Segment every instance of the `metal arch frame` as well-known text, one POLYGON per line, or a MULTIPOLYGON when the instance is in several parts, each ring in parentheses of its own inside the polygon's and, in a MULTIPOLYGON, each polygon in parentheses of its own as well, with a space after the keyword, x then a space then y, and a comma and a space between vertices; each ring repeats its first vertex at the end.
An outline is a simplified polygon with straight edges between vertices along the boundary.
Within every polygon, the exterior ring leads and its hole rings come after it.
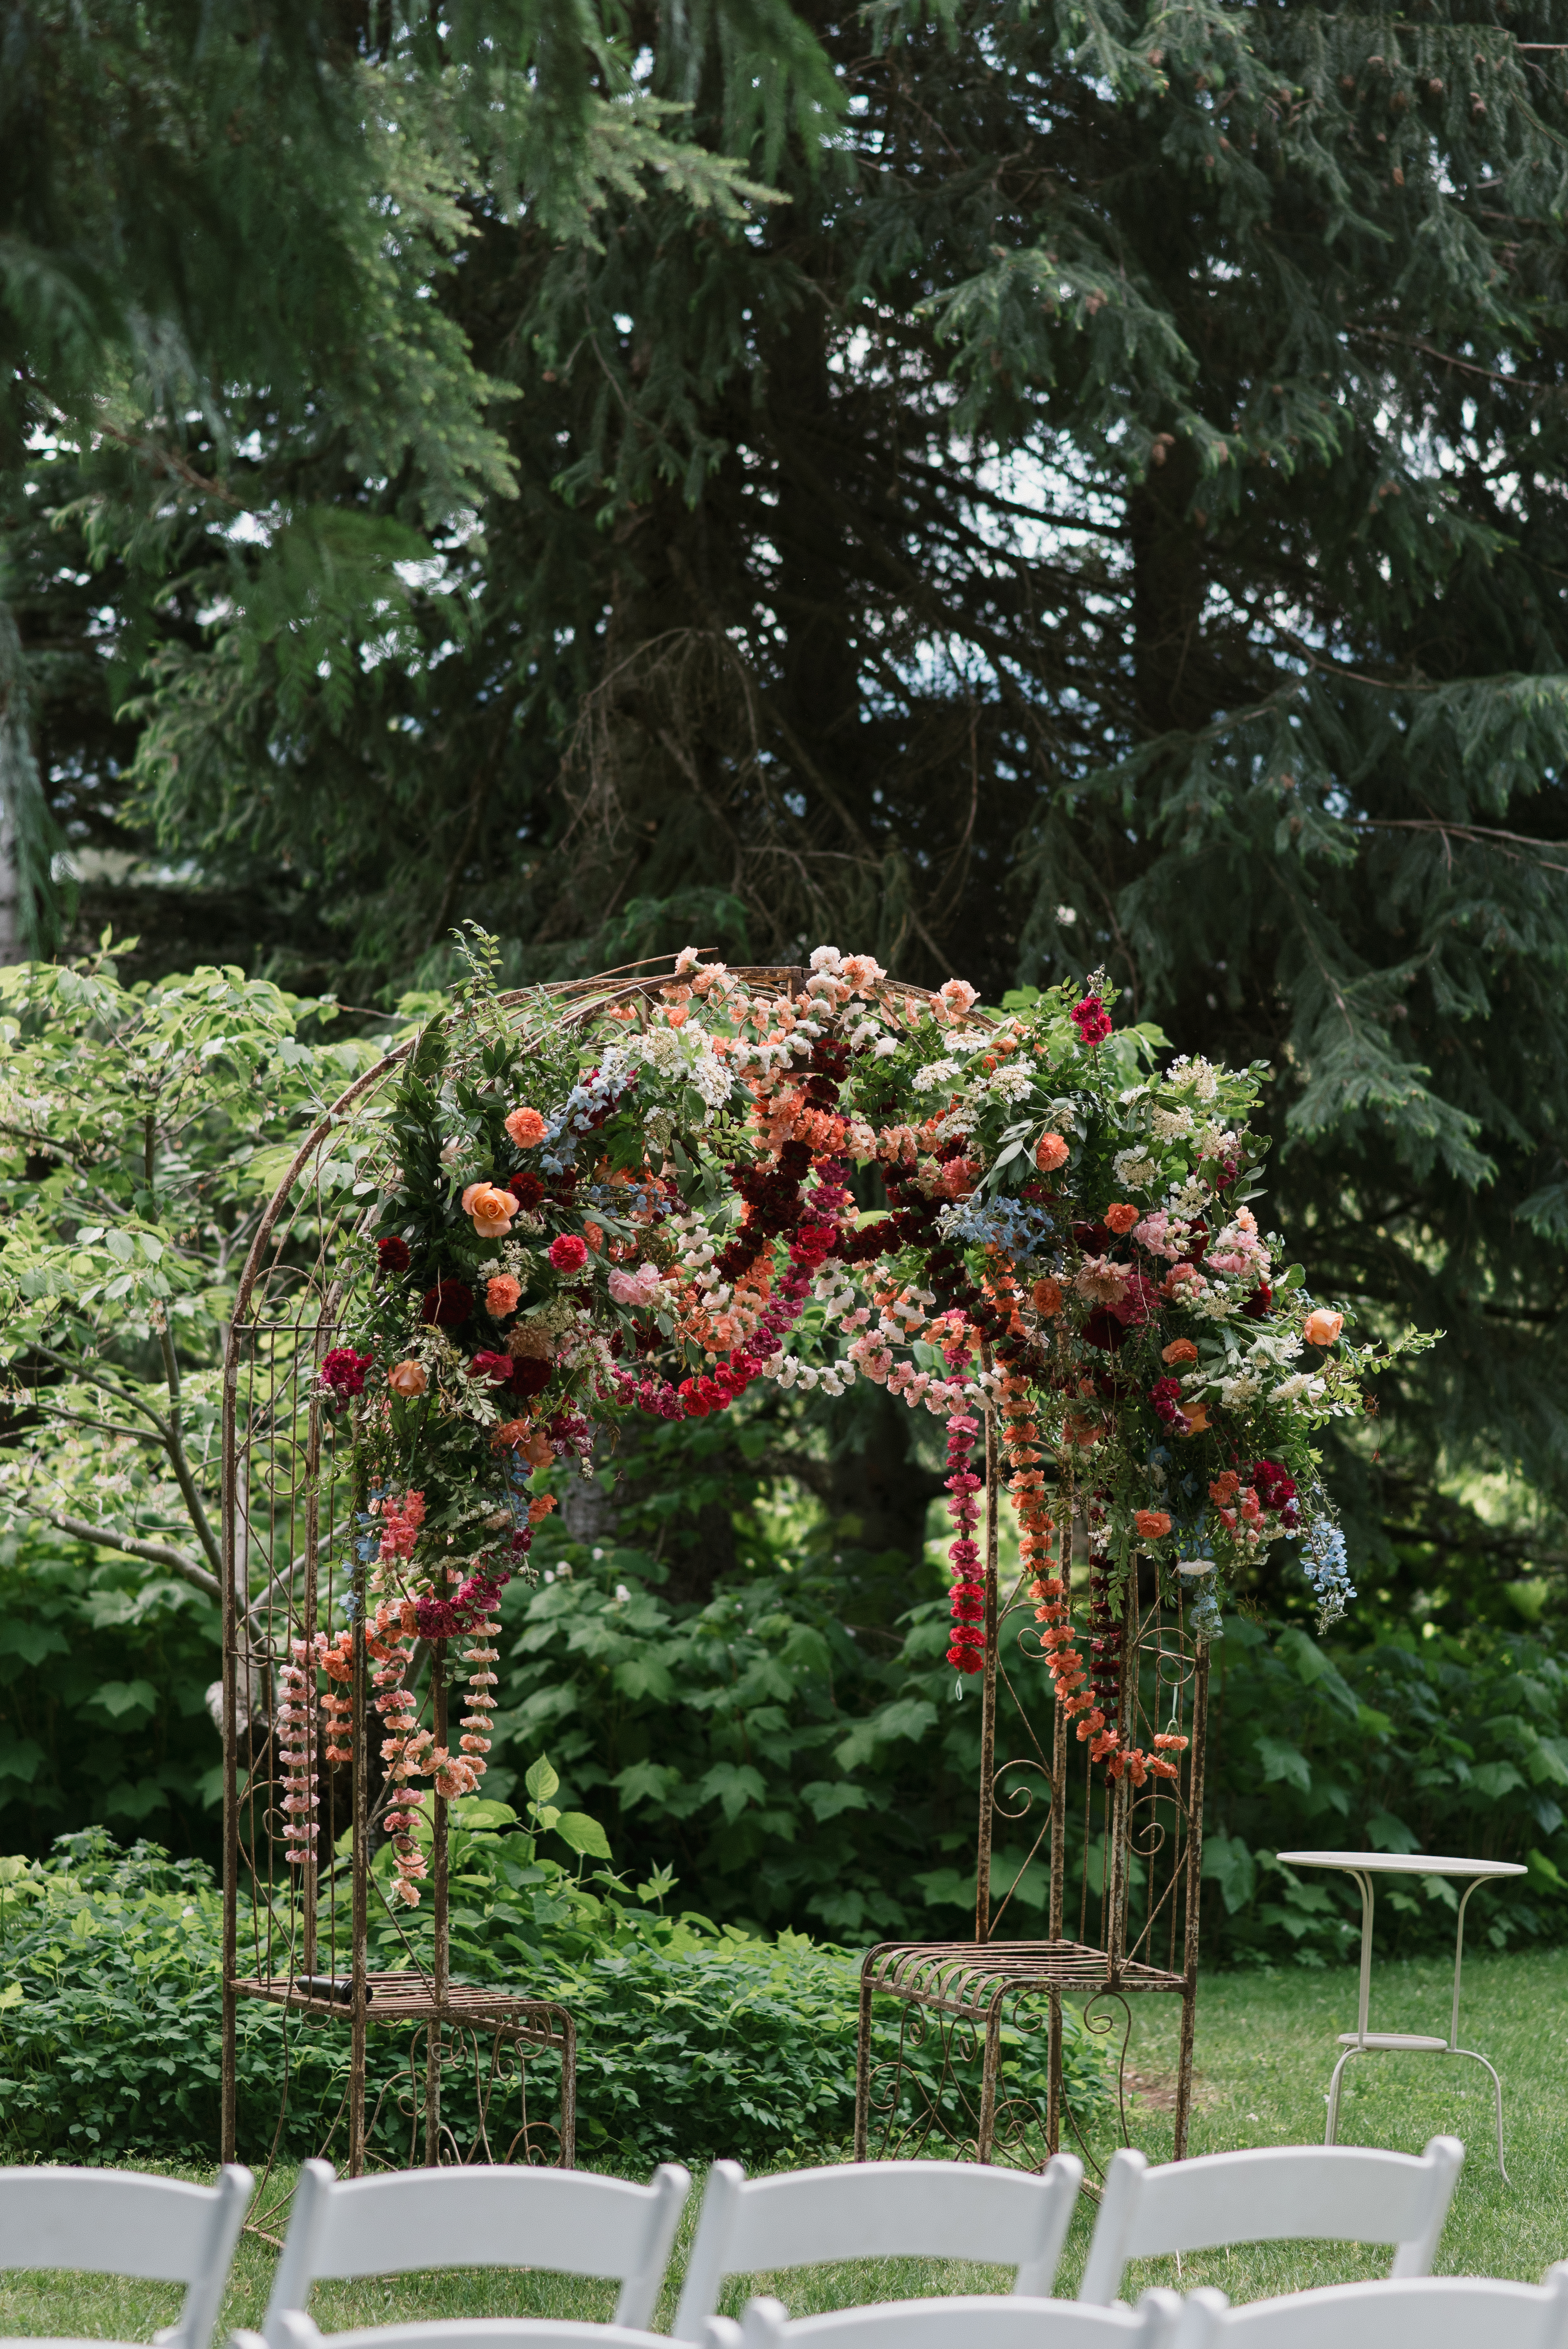
MULTIPOLYGON (((315 1998, 299 1975, 315 1973, 316 1872, 301 1885, 304 1963, 284 1979, 241 1973, 239 1920, 242 1843, 241 1671, 246 1672, 245 1727, 249 1732, 250 1600, 247 1566, 253 1506, 248 1473, 241 1500, 240 1387, 248 1341, 259 1327, 252 1312, 270 1245, 288 1216, 294 1189, 329 1139, 412 1053, 420 1039, 415 1034, 385 1054, 345 1088, 304 1136, 263 1209, 242 1267, 225 1338, 221 1418, 223 1808, 222 2026, 221 2077, 221 2158, 236 2158, 239 2001, 258 1997, 326 2022, 349 2023, 348 2168, 356 2176, 366 2161, 366 2070, 367 2023, 391 2014, 393 1984, 399 1985, 401 2020, 423 2023, 427 2039, 426 2158, 435 2160, 443 2139, 438 2103, 443 2033, 467 2023, 448 1975, 438 1912, 434 1978, 372 1976, 367 1970, 368 1842, 366 1713, 363 1612, 356 1617, 349 1998, 315 1998)), ((574 2027, 564 2013, 526 1999, 497 1997, 486 2020, 497 2050, 542 2044, 562 2054, 562 2116, 557 2135, 565 2166, 572 2165, 574 2127, 574 2027)), ((493 999, 500 1012, 535 1008, 572 1025, 629 998, 655 994, 668 980, 634 964, 583 980, 511 990, 493 999)), ((306 1611, 313 1609, 316 1526, 315 1485, 321 1436, 318 1412, 311 1409, 306 1466, 306 1611)), ((737 978, 793 992, 811 977, 802 965, 737 966, 737 978)), ((342 1292, 329 1279, 315 1297, 317 1333, 329 1327, 342 1292)), ((900 999, 933 1001, 934 991, 889 978, 883 986, 900 999)), ((434 1874, 444 1879, 444 1842, 438 1829, 434 1874)), ((970 1019, 987 1029, 995 1022, 976 1010, 970 1019)))
MULTIPOLYGON (((1202 1825, 1207 1731, 1208 1647, 1187 1631, 1181 1593, 1174 1646, 1160 1601, 1140 1608, 1134 1572, 1122 1609, 1121 1668, 1124 1717, 1130 1725, 1142 1707, 1139 1664, 1154 1661, 1156 1710, 1174 1700, 1191 1735, 1182 1780, 1135 1790, 1125 1776, 1104 1793, 1099 1836, 1103 1857, 1099 1948, 1087 1939, 1087 1877, 1076 1940, 1068 1932, 1066 1847, 1070 1745, 1067 1718, 1056 1705, 1048 1755, 1001 1655, 1002 1635, 1011 1615, 1031 1605, 1021 1583, 1004 1599, 998 1588, 999 1464, 995 1412, 987 1412, 986 1641, 983 1683, 975 1939, 967 1942, 878 1944, 862 1960, 857 2054, 854 2158, 896 2158, 942 2137, 954 2152, 1033 2167, 1059 2148, 1064 2117, 1098 2171, 1063 2094, 1063 1994, 1117 2002, 1126 2020, 1117 2070, 1117 2108, 1122 2140, 1128 2141, 1125 2094, 1131 1993, 1178 1995, 1181 2000, 1172 2158, 1185 2158, 1191 2116, 1201 1914, 1202 1825), (1049 1807, 1010 1887, 994 1902, 989 1890, 994 1825, 1024 1819, 1035 1799, 1027 1787, 1010 1798, 1008 1781, 1026 1771, 1049 1788, 1049 1807), (1031 2033, 1040 2003, 1047 2008, 1048 2069, 1043 2112, 1026 2096, 1004 2093, 1002 2032, 1031 2033), (1034 1941, 994 1939, 1024 1874, 1049 1837, 1048 1937, 1034 1941), (1156 1815, 1152 1840, 1139 1845, 1138 1815, 1172 1798, 1175 1816, 1169 1881, 1156 1899, 1151 1862, 1165 1833, 1156 1815), (998 1687, 1006 1687, 1022 1714, 1031 1752, 997 1762, 995 1738, 998 1687), (874 1999, 895 2001, 901 2012, 897 2052, 879 2061, 871 2045, 874 1999), (1129 1915, 1135 1859, 1150 1861, 1148 1913, 1135 1931, 1129 1915), (1171 1933, 1171 1965, 1154 1964, 1156 1922, 1171 1933), (954 2066, 964 2059, 980 2065, 979 2085, 961 2080, 954 2066), (934 2085, 918 2058, 936 2056, 934 2085)), ((1115 2026, 1109 2013, 1089 2027, 1103 2037, 1115 2026)), ((1058 1521, 1072 1524, 1071 1494, 1064 1494, 1058 1521)), ((1064 1578, 1070 1584, 1070 1539, 1064 1535, 1064 1578)), ((1019 1644, 1024 1661, 1038 1663, 1039 1651, 1019 1644)))

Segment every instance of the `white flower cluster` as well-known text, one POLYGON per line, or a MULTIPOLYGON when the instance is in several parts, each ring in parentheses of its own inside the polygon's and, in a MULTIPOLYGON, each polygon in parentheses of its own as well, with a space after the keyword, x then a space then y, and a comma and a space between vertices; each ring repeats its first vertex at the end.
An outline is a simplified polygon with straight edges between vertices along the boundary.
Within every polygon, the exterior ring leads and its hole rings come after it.
POLYGON ((989 1079, 987 1091, 1005 1103, 1013 1104, 1025 1099, 1033 1088, 1034 1071, 1026 1066, 1003 1064, 989 1079))
POLYGON ((1177 1141, 1191 1133, 1194 1123, 1193 1112, 1189 1106, 1183 1105, 1174 1109, 1155 1108, 1151 1114, 1152 1132, 1158 1142, 1168 1143, 1177 1141))
POLYGON ((1112 1164, 1118 1184, 1131 1189, 1149 1188, 1158 1181, 1160 1170, 1157 1163, 1140 1148, 1135 1147, 1118 1153, 1112 1164))
POLYGON ((919 1092, 928 1092, 941 1085, 954 1081, 960 1075, 956 1062, 947 1059, 941 1059, 917 1071, 913 1079, 913 1089, 919 1092))
POLYGON ((1181 1092, 1191 1091, 1201 1102, 1207 1103, 1216 1099, 1218 1089, 1218 1071, 1202 1057, 1189 1058, 1184 1055, 1173 1064, 1167 1073, 1166 1081, 1169 1088, 1181 1092))

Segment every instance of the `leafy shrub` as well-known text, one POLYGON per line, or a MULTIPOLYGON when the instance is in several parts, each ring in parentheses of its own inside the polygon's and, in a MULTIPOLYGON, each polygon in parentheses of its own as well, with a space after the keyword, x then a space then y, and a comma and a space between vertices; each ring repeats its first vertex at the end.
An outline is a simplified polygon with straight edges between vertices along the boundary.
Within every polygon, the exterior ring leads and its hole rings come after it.
MULTIPOLYGON (((1386 1636, 1359 1652, 1319 1643, 1298 1628, 1228 1619, 1228 1636, 1215 1649, 1211 1696, 1211 1781, 1203 1872, 1220 1897, 1209 1899, 1204 1938, 1243 1963, 1285 1959, 1317 1966, 1352 1952, 1359 1938, 1359 1902, 1347 1878, 1285 1867, 1276 1853, 1295 1847, 1419 1850, 1522 1860, 1529 1877, 1476 1893, 1466 1928, 1501 1950, 1514 1936, 1559 1938, 1568 1927, 1568 1671, 1551 1636, 1474 1624, 1462 1640, 1437 1629, 1386 1636)), ((1458 1896, 1447 1878, 1417 1877, 1383 1884, 1377 1894, 1379 1946, 1403 1951, 1451 1942, 1458 1896)))
MULTIPOLYGON (((473 1806, 453 1847, 455 1971, 564 2002, 579 2022, 579 2140, 583 2155, 634 2169, 662 2158, 734 2155, 752 2165, 811 2157, 843 2145, 852 2127, 858 1962, 853 1954, 786 1933, 774 1942, 637 1906, 611 1878, 593 1892, 545 1857, 500 1804, 473 1806)), ((47 1861, 0 1860, 0 1944, 8 1987, 0 1995, 0 2137, 7 2157, 106 2158, 214 2147, 219 2121, 221 1901, 207 1869, 140 1842, 123 1851, 100 1831, 63 1837, 47 1861)), ((249 2156, 317 2151, 343 2106, 349 2034, 245 2000, 239 2013, 240 2140, 249 2156)), ((371 2031, 370 2106, 381 2105, 375 2149, 393 2162, 408 2158, 407 2122, 396 2103, 407 2043, 397 2031, 371 2031)), ((1068 2098, 1088 2120, 1109 2101, 1100 2056, 1069 2012, 1064 2063, 1068 2098)), ((1015 2049, 1016 2082, 1043 2095, 1043 2064, 1034 2047, 1015 2049)), ((461 2135, 466 2093, 455 2079, 443 2096, 461 2135)), ((896 2023, 881 2020, 876 2053, 890 2054, 896 2023)))

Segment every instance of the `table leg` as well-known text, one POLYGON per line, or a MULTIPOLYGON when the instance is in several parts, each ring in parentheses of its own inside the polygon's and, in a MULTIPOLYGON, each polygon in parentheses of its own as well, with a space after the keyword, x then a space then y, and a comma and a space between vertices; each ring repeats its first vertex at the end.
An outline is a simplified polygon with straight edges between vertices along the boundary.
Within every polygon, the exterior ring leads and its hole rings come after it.
POLYGON ((1486 2058, 1476 2052, 1456 2048, 1450 2051, 1481 2063, 1492 2078, 1494 2088, 1495 2116, 1498 2152, 1498 2167, 1505 2183, 1511 2184, 1504 2166, 1501 2080, 1494 2068, 1486 2058))
POLYGON ((1337 2142, 1337 2123, 1342 2074, 1347 2063, 1354 2056, 1367 2050, 1354 2045, 1345 2050, 1335 2068, 1328 2095, 1325 2143, 1326 2147, 1333 2147, 1337 2142))
POLYGON ((1370 1972, 1372 1951, 1374 1902, 1372 1883, 1369 1876, 1360 1870, 1350 1870, 1360 1890, 1362 1908, 1362 1933, 1357 2032, 1364 2041, 1368 2028, 1370 1972))
POLYGON ((1479 1882, 1485 1880, 1477 1878, 1468 1886, 1460 1902, 1457 1921, 1455 1965, 1449 2047, 1454 2052, 1458 2052, 1457 2033, 1460 2002, 1465 1909, 1479 1882))

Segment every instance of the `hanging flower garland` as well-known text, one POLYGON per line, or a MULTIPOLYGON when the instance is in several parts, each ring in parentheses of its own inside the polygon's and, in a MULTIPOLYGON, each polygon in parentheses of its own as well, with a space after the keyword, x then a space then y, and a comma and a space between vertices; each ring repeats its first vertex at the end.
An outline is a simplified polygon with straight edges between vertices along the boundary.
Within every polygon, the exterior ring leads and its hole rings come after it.
POLYGON ((377 1521, 372 1604, 387 1764, 398 1789, 399 1880, 417 1900, 418 1782, 476 1784, 488 1749, 495 1610, 552 1499, 532 1480, 564 1461, 588 1468, 597 1425, 632 1410, 675 1421, 727 1412, 759 1382, 835 1395, 865 1378, 946 1423, 954 1667, 978 1670, 985 1643, 974 1448, 985 1411, 997 1411, 1009 1492, 1057 1697, 1109 1774, 1171 1775, 1167 1748, 1128 1745, 1113 1660, 1135 1558, 1199 1591, 1199 1628, 1218 1626, 1214 1592, 1274 1540, 1299 1542, 1326 1619, 1354 1593, 1311 1439, 1327 1420, 1360 1413, 1369 1370, 1426 1341, 1408 1331, 1374 1352, 1347 1341, 1345 1309, 1317 1303, 1253 1213, 1266 1145, 1247 1125, 1263 1075, 1179 1058, 1157 1072, 1155 1031, 1115 1030, 1109 987, 1052 989, 1003 1017, 983 1015, 964 981, 928 996, 892 984, 872 958, 819 947, 805 975, 748 976, 683 952, 670 978, 561 1007, 548 993, 510 1015, 479 981, 411 1052, 388 1125, 380 1203, 349 1344, 327 1352, 318 1372, 328 1408, 350 1413, 377 1521), (457 1752, 438 1754, 416 1723, 405 1680, 412 1640, 470 1640, 468 1707, 457 1752), (1047 1492, 1059 1484, 1091 1495, 1087 1669, 1047 1492))

